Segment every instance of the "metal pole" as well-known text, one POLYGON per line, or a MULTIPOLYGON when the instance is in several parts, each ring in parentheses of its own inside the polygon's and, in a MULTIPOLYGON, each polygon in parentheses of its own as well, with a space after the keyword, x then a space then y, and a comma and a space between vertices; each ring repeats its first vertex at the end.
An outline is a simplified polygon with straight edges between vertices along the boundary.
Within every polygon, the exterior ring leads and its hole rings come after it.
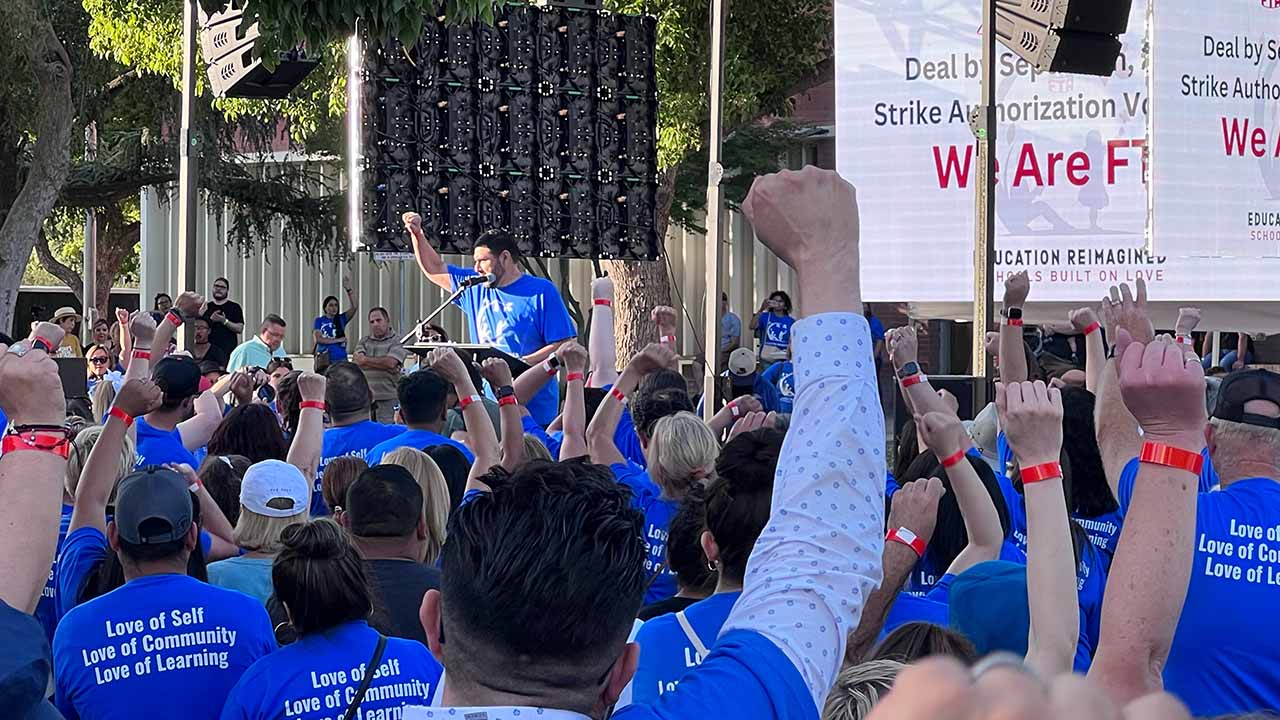
POLYGON ((972 356, 973 375, 981 377, 991 377, 992 370, 985 351, 985 334, 993 320, 991 281, 994 271, 995 213, 995 156, 997 133, 996 94, 996 0, 983 0, 981 100, 979 115, 974 121, 978 164, 975 204, 976 209, 973 263, 974 277, 972 356))
MULTIPOLYGON (((196 0, 183 0, 183 51, 181 119, 179 157, 179 174, 178 231, 180 235, 177 246, 179 286, 174 293, 196 289, 196 224, 198 208, 198 170, 200 150, 200 139, 193 127, 196 91, 196 51, 198 27, 198 13, 196 0)), ((192 341, 193 323, 186 323, 178 336, 179 348, 186 348, 192 341)))
POLYGON ((704 331, 705 351, 703 417, 709 421, 717 411, 715 399, 721 356, 719 344, 720 303, 726 234, 724 219, 724 195, 721 183, 723 168, 721 164, 723 132, 722 123, 722 98, 725 24, 728 0, 711 0, 710 108, 707 207, 705 323, 704 331))
MULTIPOLYGON (((91 330, 98 314, 96 306, 97 240, 96 210, 89 208, 86 212, 82 271, 83 275, 82 295, 83 299, 82 308, 84 320, 82 329, 91 330)), ((95 122, 90 122, 85 129, 85 160, 91 162, 96 159, 98 141, 95 122)))

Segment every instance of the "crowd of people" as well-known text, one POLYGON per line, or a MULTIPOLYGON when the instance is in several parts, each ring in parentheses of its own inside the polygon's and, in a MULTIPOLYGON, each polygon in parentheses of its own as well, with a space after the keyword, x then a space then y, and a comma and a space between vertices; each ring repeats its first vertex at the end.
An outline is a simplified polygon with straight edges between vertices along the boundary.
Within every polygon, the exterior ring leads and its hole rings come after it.
POLYGON ((1268 608, 1280 598, 1280 375, 1238 368, 1210 382, 1190 339, 1200 315, 1188 307, 1172 334, 1157 334, 1146 310, 1145 286, 1115 288, 1099 307, 1072 312, 1063 332, 1080 361, 1055 367, 1027 343, 1022 312, 1033 288, 1024 273, 1006 281, 1001 325, 988 345, 1000 368, 994 403, 962 418, 955 398, 930 386, 912 325, 885 330, 861 301, 855 190, 832 172, 809 168, 758 178, 742 208, 759 238, 798 274, 801 298, 773 292, 750 322, 764 348, 738 347, 743 322, 723 306, 724 383, 698 397, 679 368, 676 311, 653 308, 654 342, 618 366, 610 280, 596 280, 586 348, 551 282, 521 272, 510 237, 494 232, 477 239, 473 269, 449 265, 436 253, 413 212, 404 219, 422 273, 458 298, 477 342, 501 348, 507 357, 435 346, 414 366, 381 307, 367 311, 372 332, 347 353, 346 330, 359 308, 346 280, 347 305, 328 297, 313 330, 319 372, 295 370, 280 349, 287 322, 270 314, 243 343, 244 313, 220 278, 208 300, 189 290, 94 330, 86 356, 94 390, 90 408, 68 404, 54 358, 72 336, 78 314, 34 324, 29 338, 0 347, 0 405, 6 427, 0 458, 0 691, 7 717, 295 719, 733 718, 855 720, 1239 717, 1280 708, 1280 661, 1268 608), (896 438, 887 438, 877 378, 882 360, 889 364, 911 415, 896 438), (190 322, 194 341, 178 351, 172 341, 190 322), (709 422, 696 409, 714 402, 709 422))

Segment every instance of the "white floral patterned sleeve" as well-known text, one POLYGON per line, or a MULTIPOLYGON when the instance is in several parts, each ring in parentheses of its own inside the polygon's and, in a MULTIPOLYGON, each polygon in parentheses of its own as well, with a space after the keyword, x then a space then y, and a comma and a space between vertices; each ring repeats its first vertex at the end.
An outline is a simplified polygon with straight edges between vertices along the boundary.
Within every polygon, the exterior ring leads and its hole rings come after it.
POLYGON ((779 460, 770 519, 749 559, 743 593, 721 631, 750 630, 765 636, 785 653, 800 673, 820 710, 841 666, 848 632, 857 626, 866 597, 882 580, 884 449, 884 419, 879 400, 869 327, 863 316, 849 313, 830 313, 806 318, 793 326, 795 398, 792 420, 779 460))

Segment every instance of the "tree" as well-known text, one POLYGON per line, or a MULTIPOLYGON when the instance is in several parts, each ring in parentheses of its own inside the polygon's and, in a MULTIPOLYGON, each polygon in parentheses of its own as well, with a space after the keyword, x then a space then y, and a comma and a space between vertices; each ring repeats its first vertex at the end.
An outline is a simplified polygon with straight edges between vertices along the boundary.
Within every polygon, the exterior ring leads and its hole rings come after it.
MULTIPOLYGON (((787 115, 790 97, 820 81, 829 69, 831 10, 828 0, 739 0, 730 6, 726 41, 724 111, 725 128, 742 136, 743 155, 752 155, 752 172, 775 168, 777 157, 765 154, 776 146, 748 144, 750 126, 764 115, 787 115)), ((354 31, 358 19, 369 36, 414 40, 422 26, 423 12, 437 14, 442 6, 417 0, 314 0, 306 4, 306 14, 294 0, 256 0, 251 6, 263 32, 260 49, 268 59, 280 50, 304 44, 321 64, 286 101, 218 101, 215 105, 229 117, 271 121, 284 117, 295 140, 308 140, 340 118, 345 108, 345 65, 342 41, 354 31)), ((709 3, 704 0, 609 0, 610 10, 637 14, 648 13, 657 17, 657 79, 660 95, 658 232, 664 237, 669 221, 689 222, 700 204, 690 187, 705 186, 705 153, 697 164, 708 134, 709 3)), ((178 70, 181 0, 83 0, 94 19, 90 33, 94 49, 127 65, 176 79, 178 70)), ((653 263, 612 262, 607 264, 618 288, 619 358, 624 361, 653 336, 646 318, 653 304, 670 304, 670 280, 664 260, 653 263)), ((445 0, 443 15, 456 20, 492 18, 491 0, 445 0)), ((200 0, 205 9, 216 9, 224 0, 200 0)))

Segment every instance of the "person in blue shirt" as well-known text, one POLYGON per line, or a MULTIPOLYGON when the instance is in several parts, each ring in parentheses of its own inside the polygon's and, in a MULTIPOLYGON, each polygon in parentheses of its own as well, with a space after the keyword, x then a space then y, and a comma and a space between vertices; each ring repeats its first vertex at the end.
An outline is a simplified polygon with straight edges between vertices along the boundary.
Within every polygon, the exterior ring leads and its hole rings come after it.
POLYGON ((213 406, 205 410, 196 410, 201 376, 198 364, 190 358, 171 355, 154 364, 151 375, 155 383, 164 392, 162 405, 143 416, 135 419, 137 446, 136 467, 140 468, 148 465, 185 464, 195 467, 199 464, 192 452, 206 444, 222 420, 221 403, 210 394, 198 401, 213 406))
POLYGON ((400 638, 386 638, 367 623, 375 607, 369 579, 359 554, 345 530, 328 518, 288 527, 281 539, 283 546, 272 572, 275 595, 287 612, 290 624, 299 636, 295 642, 256 661, 231 689, 220 715, 222 720, 274 720, 279 717, 306 720, 341 717, 387 717, 405 705, 429 701, 443 669, 423 644, 400 638), (371 672, 373 677, 362 697, 356 691, 371 672))
POLYGON ((791 341, 791 330, 796 320, 791 316, 792 304, 790 296, 784 291, 779 290, 769 294, 757 314, 752 317, 750 328, 761 340, 760 359, 765 366, 787 359, 791 341))
POLYGON ((863 314, 869 325, 872 338, 874 344, 873 354, 878 376, 884 359, 887 355, 885 348, 885 329, 882 323, 874 313, 870 303, 863 303, 863 314))
POLYGON ((343 287, 350 306, 345 311, 341 311, 337 296, 326 296, 322 302, 323 314, 315 319, 313 328, 314 350, 317 372, 321 372, 333 363, 345 361, 348 357, 345 328, 353 320, 358 309, 358 302, 351 286, 350 276, 343 275, 343 287))
POLYGON ((773 388, 776 392, 769 395, 776 401, 772 406, 761 398, 766 411, 788 413, 792 412, 794 396, 794 372, 792 364, 789 359, 770 365, 761 375, 761 379, 773 388))
POLYGON ((470 462, 474 460, 474 455, 466 446, 441 434, 445 426, 448 401, 453 388, 433 370, 425 369, 415 372, 401 379, 397 390, 400 416, 408 429, 374 446, 368 453, 366 459, 369 465, 376 465, 386 453, 401 447, 408 447, 419 450, 435 445, 450 445, 460 449, 470 462))
POLYGON ((636 635, 635 642, 641 646, 641 656, 633 682, 632 702, 650 703, 665 693, 674 690, 688 670, 700 664, 708 654, 742 589, 747 559, 769 517, 773 481, 784 434, 774 429, 761 429, 738 435, 725 446, 716 462, 716 478, 707 487, 695 486, 684 502, 702 505, 706 524, 701 541, 709 566, 719 571, 715 594, 676 613, 661 616, 646 622, 636 635))
POLYGON ((183 475, 164 468, 149 468, 124 477, 117 490, 115 514, 107 533, 112 548, 119 556, 126 580, 124 586, 71 609, 58 625, 53 646, 57 708, 68 718, 96 719, 172 717, 175 698, 182 698, 183 717, 216 719, 229 691, 248 667, 275 648, 274 632, 265 609, 255 600, 239 593, 211 586, 185 575, 189 555, 199 546, 199 527, 193 522, 194 500, 183 475))
MULTIPOLYGON (((564 301, 554 283, 524 273, 518 261, 519 249, 508 234, 489 230, 476 239, 473 253, 474 269, 467 269, 446 264, 422 232, 420 215, 411 212, 404 215, 404 224, 410 234, 419 267, 430 281, 448 292, 464 289, 456 302, 467 315, 475 342, 495 346, 533 366, 547 360, 565 341, 575 338, 577 333, 564 301), (492 275, 493 281, 466 286, 462 285, 478 275, 492 275)), ((549 383, 525 405, 540 426, 548 427, 559 412, 559 388, 557 383, 549 383)))
POLYGON ((320 484, 326 464, 335 457, 352 456, 367 461, 369 452, 377 445, 406 431, 403 425, 385 425, 371 420, 373 397, 368 382, 361 368, 350 361, 333 364, 326 372, 325 402, 331 425, 324 431, 321 456, 313 489, 311 515, 316 518, 328 514, 320 484))
POLYGON ((685 391, 668 389, 636 394, 632 409, 638 434, 648 462, 647 470, 625 460, 612 439, 624 404, 619 400, 635 391, 642 377, 668 365, 675 356, 671 349, 659 344, 652 344, 633 358, 597 410, 587 429, 587 445, 592 462, 609 466, 618 482, 631 488, 636 506, 644 512, 646 519, 644 535, 650 552, 644 568, 654 577, 645 597, 646 605, 671 597, 676 593, 675 577, 665 563, 669 522, 691 485, 712 473, 719 446, 709 428, 691 412, 692 404, 685 391))

